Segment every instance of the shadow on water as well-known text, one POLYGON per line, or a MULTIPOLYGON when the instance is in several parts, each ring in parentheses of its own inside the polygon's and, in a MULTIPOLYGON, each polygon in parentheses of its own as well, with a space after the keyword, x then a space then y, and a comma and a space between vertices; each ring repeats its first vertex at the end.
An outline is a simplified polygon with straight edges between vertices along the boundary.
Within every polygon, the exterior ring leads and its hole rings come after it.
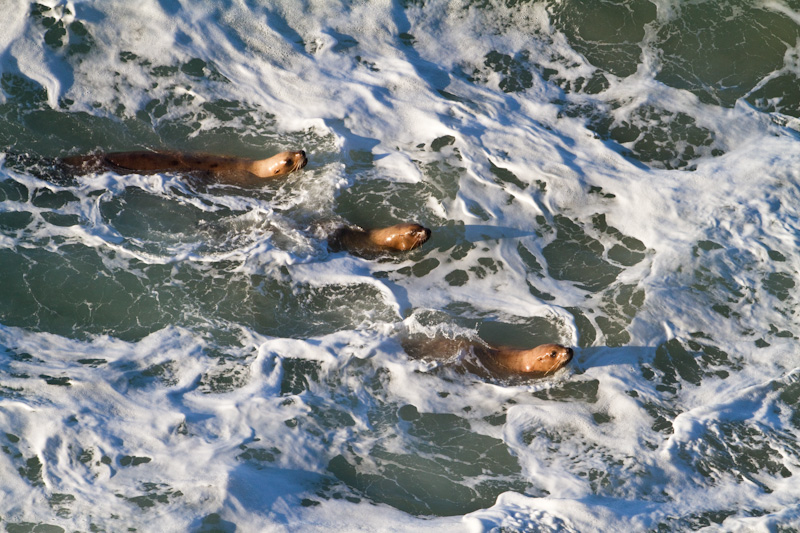
POLYGON ((383 155, 375 157, 372 152, 373 148, 380 144, 379 140, 358 135, 353 132, 345 124, 344 119, 326 119, 325 122, 327 127, 344 140, 343 150, 349 160, 346 164, 346 168, 348 172, 370 169, 374 160, 386 157, 383 155))
MULTIPOLYGON (((269 514, 272 523, 289 525, 289 517, 280 511, 283 501, 291 507, 309 507, 320 505, 320 502, 308 497, 321 487, 331 485, 331 479, 326 476, 302 470, 290 470, 277 467, 272 463, 273 457, 255 454, 249 454, 245 452, 240 455, 240 464, 229 472, 227 492, 228 496, 225 506, 234 509, 243 508, 256 515, 269 514), (258 490, 252 489, 258 486, 258 490)), ((223 527, 195 530, 200 532, 211 531, 221 531, 228 533, 238 530, 235 525, 228 522, 223 527)))
POLYGON ((399 1, 395 1, 393 8, 393 15, 395 24, 399 32, 398 36, 401 42, 397 49, 401 51, 406 57, 408 61, 415 69, 419 77, 427 82, 433 90, 443 96, 452 98, 452 95, 445 94, 444 91, 450 83, 450 75, 436 64, 426 60, 421 57, 414 47, 414 36, 409 33, 411 29, 411 24, 406 14, 404 4, 407 2, 399 1))
POLYGON ((471 225, 467 224, 459 227, 463 230, 463 237, 465 241, 473 243, 488 241, 495 241, 518 238, 536 236, 537 232, 530 230, 523 230, 511 227, 480 225, 471 225))
POLYGON ((308 58, 312 57, 306 49, 306 44, 303 38, 286 20, 276 8, 267 11, 266 23, 271 29, 280 35, 284 36, 287 42, 291 43, 296 52, 308 58))

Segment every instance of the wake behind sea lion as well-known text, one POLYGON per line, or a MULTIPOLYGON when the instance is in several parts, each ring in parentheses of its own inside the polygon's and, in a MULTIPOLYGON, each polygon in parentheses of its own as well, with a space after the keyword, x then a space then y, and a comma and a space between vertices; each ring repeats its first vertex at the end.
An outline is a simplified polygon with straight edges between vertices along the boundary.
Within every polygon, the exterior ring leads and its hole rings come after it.
POLYGON ((123 174, 150 174, 164 172, 183 172, 211 178, 215 181, 233 184, 246 184, 263 179, 277 178, 303 168, 308 162, 305 151, 284 151, 271 157, 259 160, 199 153, 192 153, 157 151, 142 151, 107 153, 64 157, 59 161, 72 172, 80 174, 107 170, 123 174))
POLYGON ((407 337, 400 342, 409 356, 415 359, 442 360, 459 365, 469 372, 484 377, 490 376, 503 379, 519 377, 524 378, 537 378, 551 375, 562 368, 572 360, 574 353, 572 349, 559 344, 549 343, 526 349, 513 348, 502 346, 494 346, 465 339, 417 337, 407 337))
POLYGON ((332 251, 346 250, 356 255, 372 257, 395 251, 407 251, 417 248, 426 242, 431 234, 431 230, 415 223, 401 223, 389 227, 365 230, 360 228, 347 226, 339 228, 331 234, 328 240, 329 246, 332 251))

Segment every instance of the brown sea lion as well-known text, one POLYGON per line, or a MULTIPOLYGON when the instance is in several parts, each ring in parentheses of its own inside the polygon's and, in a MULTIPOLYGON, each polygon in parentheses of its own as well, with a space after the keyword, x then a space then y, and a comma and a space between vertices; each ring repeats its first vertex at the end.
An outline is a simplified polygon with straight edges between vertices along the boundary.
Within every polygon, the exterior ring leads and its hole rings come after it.
POLYGON ((475 347, 475 353, 482 364, 491 374, 500 375, 545 376, 554 373, 572 360, 574 353, 572 349, 559 344, 549 343, 526 349, 519 349, 504 347, 475 347))
POLYGON ((365 230, 354 227, 343 227, 336 230, 329 238, 329 246, 332 251, 346 250, 354 254, 364 256, 375 256, 395 251, 407 251, 418 247, 427 241, 431 234, 431 230, 414 223, 401 223, 389 227, 365 230))
POLYGON ((485 377, 509 378, 516 377, 529 378, 544 377, 552 374, 562 368, 572 360, 574 353, 572 349, 559 344, 548 343, 528 349, 521 349, 490 345, 465 339, 433 338, 405 338, 400 342, 409 356, 416 359, 434 359, 451 360, 473 374, 485 377))
POLYGON ((190 153, 155 151, 142 151, 106 153, 61 158, 61 163, 76 173, 84 173, 108 170, 123 174, 137 173, 142 174, 150 174, 162 172, 184 172, 202 176, 209 176, 218 181, 236 184, 251 182, 255 180, 282 177, 289 173, 303 168, 308 160, 303 150, 282 152, 269 158, 259 160, 199 153, 190 153))

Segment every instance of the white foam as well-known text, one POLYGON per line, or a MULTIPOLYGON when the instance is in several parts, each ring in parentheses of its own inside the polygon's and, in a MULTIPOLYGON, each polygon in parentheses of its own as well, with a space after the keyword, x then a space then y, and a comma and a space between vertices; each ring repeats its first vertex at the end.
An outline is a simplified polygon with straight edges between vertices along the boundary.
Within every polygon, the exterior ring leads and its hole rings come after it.
MULTIPOLYGON (((0 416, 11 452, 0 456, 6 494, 0 507, 5 521, 57 523, 69 529, 194 529, 212 512, 243 530, 487 530, 499 527, 524 530, 656 529, 661 521, 722 510, 764 510, 764 517, 727 517, 720 529, 742 530, 798 521, 793 439, 797 433, 774 386, 790 384, 799 362, 792 343, 769 332, 795 329, 796 300, 791 286, 783 300, 763 287, 765 276, 783 273, 796 282, 800 162, 796 136, 746 104, 720 109, 654 80, 655 62, 622 81, 609 76, 610 88, 597 95, 567 95, 535 72, 528 90, 508 94, 499 89, 500 75, 490 71, 484 84, 465 80, 490 52, 530 52, 533 63, 558 66, 560 76, 588 77, 594 69, 558 35, 531 41, 535 31, 552 32, 544 5, 483 10, 456 3, 403 9, 377 1, 345 6, 322 1, 251 6, 198 3, 170 12, 168 4, 150 0, 133 5, 95 1, 63 4, 84 21, 97 45, 80 62, 44 47, 42 27, 29 16, 30 6, 18 1, 0 33, 4 72, 12 67, 46 89, 53 110, 64 97, 75 101, 71 109, 109 117, 120 102, 128 119, 151 100, 191 94, 190 112, 217 98, 244 103, 275 116, 275 138, 306 139, 324 160, 284 187, 260 192, 194 190, 175 177, 102 174, 63 188, 4 167, 0 172, 29 189, 71 190, 78 199, 59 208, 36 207, 29 199, 4 200, 0 213, 31 212, 36 220, 24 229, 0 235, 0 251, 43 249, 59 254, 74 243, 95 251, 111 273, 140 269, 135 265, 226 266, 225 275, 286 281, 286 299, 306 297, 305 287, 372 287, 376 293, 333 313, 363 308, 366 316, 342 331, 300 339, 271 338, 257 327, 227 322, 228 315, 201 316, 201 326, 166 326, 132 341, 77 331, 73 339, 38 330, 36 324, 0 325, 0 346, 33 359, 0 356, 0 416), (492 506, 452 518, 417 518, 388 506, 337 498, 320 488, 333 479, 326 465, 340 453, 365 454, 403 426, 370 418, 394 405, 414 405, 420 413, 453 414, 468 422, 469 432, 503 441, 518 462, 531 493, 504 492, 492 506), (454 319, 547 318, 568 344, 581 342, 577 320, 567 308, 583 309, 596 334, 591 348, 579 350, 570 373, 537 383, 502 386, 409 361, 394 337, 416 309, 449 310, 454 319), (323 237, 306 228, 310 219, 334 217, 336 195, 367 180, 436 189, 413 213, 443 223, 415 258, 376 262, 327 252, 323 237), (695 171, 657 170, 623 157, 621 147, 597 137, 582 118, 561 117, 560 97, 599 107, 623 101, 610 115, 625 121, 645 102, 685 113, 713 134, 724 155, 697 159, 695 171), (547 246, 555 241, 555 216, 567 216, 604 247, 604 260, 618 240, 592 226, 595 215, 646 247, 642 261, 626 268, 607 288, 591 292, 544 269, 539 277, 518 251, 521 245, 543 266, 547 246), (696 462, 706 460, 708 438, 737 423, 762 428, 790 477, 760 472, 743 481, 731 472, 696 473, 696 462), (126 200, 131 188, 163 201, 177 212, 207 215, 223 228, 223 237, 191 230, 164 236, 127 234, 106 217, 104 206, 126 200), (670 339, 712 343, 731 360, 726 378, 705 376, 699 386, 683 380, 672 394, 643 376, 644 365, 652 370, 655 348, 670 339), (230 83, 180 77, 155 79, 143 65, 179 67, 195 57, 213 65, 230 83), (280 392, 288 360, 313 363, 319 374, 300 394, 280 392), (615 348, 597 318, 607 315, 625 328, 630 340, 615 348), (623 285, 645 292, 632 317, 623 308, 623 285), (54 494, 72 494, 69 516, 56 516, 47 499, 54 494), (41 483, 18 474, 34 456, 42 461, 41 483), (80 224, 62 227, 44 222, 47 213, 78 216, 80 224), (325 424, 318 412, 346 412, 353 424, 325 424), (228 389, 211 392, 209 382, 216 376, 242 380, 228 389), (559 402, 557 395, 567 383, 591 391, 559 402), (374 158, 369 170, 354 170, 354 151, 374 158), (654 428, 655 411, 672 420, 672 433, 654 428), (437 164, 454 168, 451 183, 428 167, 437 164), (514 174, 512 182, 495 179, 492 164, 514 174), (446 135, 456 140, 436 153, 431 144, 446 135), (729 297, 729 318, 710 308, 729 297), (448 281, 457 270, 469 274, 461 286, 448 281), (252 449, 273 460, 239 458, 252 449), (438 264, 419 276, 414 271, 427 260, 438 264), (149 458, 151 462, 122 464, 125 457, 149 458), (120 52, 133 52, 140 60, 122 61, 120 52), (453 261, 455 244, 470 246, 453 261), (503 415, 506 421, 494 426, 486 419, 503 415), (47 383, 51 379, 68 378, 69 386, 47 383), (528 290, 529 281, 552 300, 528 290), (786 261, 773 260, 770 251, 781 251, 786 261), (701 240, 722 246, 699 250, 701 240), (97 367, 78 360, 104 359, 97 367), (442 245, 449 231, 457 243, 442 245), (772 346, 755 348, 761 336, 772 346)), ((202 132, 222 125, 217 119, 205 118, 202 132)), ((174 108, 162 121, 183 116, 174 108)))

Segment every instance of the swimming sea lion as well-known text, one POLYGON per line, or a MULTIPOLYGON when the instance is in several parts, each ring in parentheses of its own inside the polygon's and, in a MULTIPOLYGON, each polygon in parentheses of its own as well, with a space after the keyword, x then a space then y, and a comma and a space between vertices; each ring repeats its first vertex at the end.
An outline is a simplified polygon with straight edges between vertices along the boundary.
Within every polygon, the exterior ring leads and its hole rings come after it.
POLYGON ((401 223, 389 227, 366 230, 353 227, 342 227, 335 231, 329 238, 329 246, 332 251, 346 250, 357 255, 366 256, 375 256, 394 251, 407 251, 418 247, 427 241, 431 234, 431 230, 414 223, 401 223))
POLYGON ((416 359, 442 359, 456 362, 469 372, 484 377, 510 378, 515 377, 530 378, 543 377, 552 374, 570 362, 575 354, 571 348, 558 344, 548 343, 528 349, 521 349, 490 345, 465 339, 433 338, 405 338, 400 342, 409 356, 416 359))
POLYGON ((505 347, 475 347, 475 353, 482 364, 490 373, 497 375, 545 376, 554 373, 572 360, 574 353, 572 349, 558 344, 548 343, 529 349, 517 349, 505 347))
POLYGON ((257 179, 277 178, 304 167, 308 160, 303 150, 282 152, 269 158, 259 160, 199 153, 191 153, 152 151, 142 151, 107 153, 62 158, 61 162, 76 173, 84 173, 108 170, 123 174, 137 173, 148 174, 163 172, 182 172, 210 176, 219 181, 236 184, 244 183, 257 179))

